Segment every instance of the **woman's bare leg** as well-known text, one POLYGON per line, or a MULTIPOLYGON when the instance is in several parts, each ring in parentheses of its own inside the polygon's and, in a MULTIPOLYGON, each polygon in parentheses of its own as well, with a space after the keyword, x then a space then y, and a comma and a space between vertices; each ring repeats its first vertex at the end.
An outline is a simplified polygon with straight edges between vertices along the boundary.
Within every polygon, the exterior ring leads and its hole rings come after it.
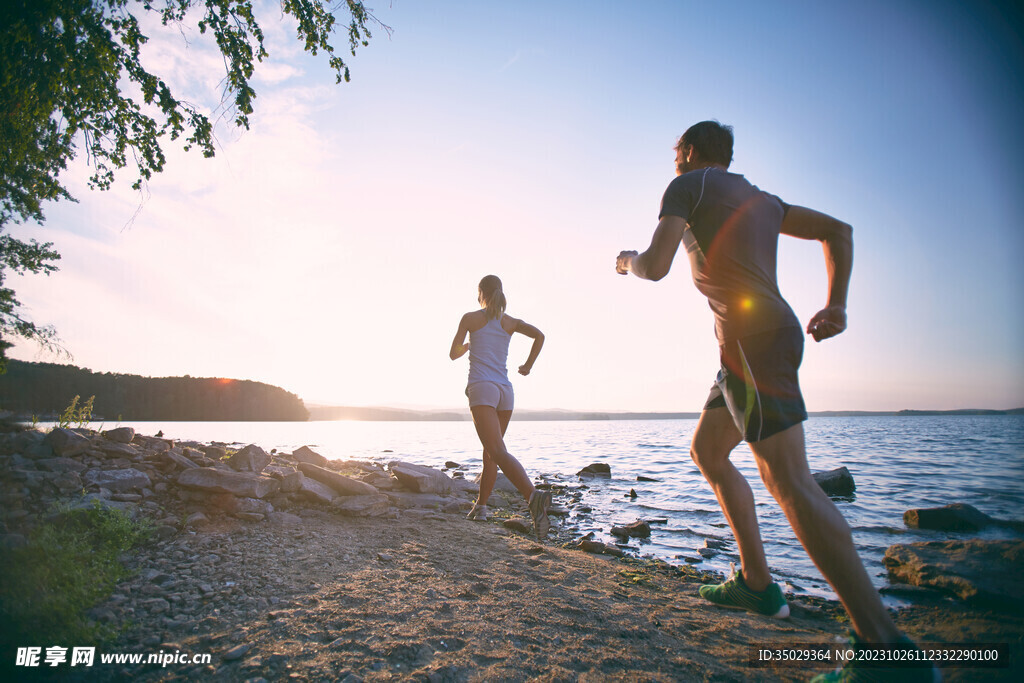
MULTIPOLYGON (((503 439, 504 429, 496 409, 490 406, 472 406, 471 410, 476 430, 486 453, 508 478, 528 502, 535 489, 525 470, 516 458, 507 452, 503 439)), ((483 480, 481 480, 481 495, 483 492, 483 480)), ((493 489, 493 480, 490 485, 493 489)))
MULTIPOLYGON (((483 468, 480 480, 479 491, 476 505, 486 505, 493 488, 496 481, 498 468, 497 462, 492 458, 485 447, 482 455, 483 463, 483 468)), ((497 411, 502 438, 505 434, 512 415, 512 411, 497 411)))

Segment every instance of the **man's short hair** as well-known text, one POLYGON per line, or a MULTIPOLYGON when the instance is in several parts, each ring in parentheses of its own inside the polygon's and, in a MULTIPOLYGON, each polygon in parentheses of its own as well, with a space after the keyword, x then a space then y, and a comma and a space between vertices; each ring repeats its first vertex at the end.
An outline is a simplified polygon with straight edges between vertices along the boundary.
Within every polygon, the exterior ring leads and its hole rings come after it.
POLYGON ((705 121, 692 125, 682 136, 676 146, 677 150, 685 146, 693 146, 701 160, 708 162, 721 164, 727 167, 731 164, 733 153, 733 144, 734 140, 731 126, 721 124, 717 121, 705 121))

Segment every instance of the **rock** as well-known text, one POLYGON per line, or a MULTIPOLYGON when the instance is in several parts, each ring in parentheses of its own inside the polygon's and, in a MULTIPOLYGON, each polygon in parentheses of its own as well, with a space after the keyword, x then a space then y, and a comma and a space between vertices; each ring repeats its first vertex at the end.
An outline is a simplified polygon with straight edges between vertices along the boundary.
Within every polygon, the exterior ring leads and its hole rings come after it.
POLYGON ((291 454, 292 458, 301 463, 308 463, 322 467, 326 467, 328 463, 327 458, 315 452, 307 446, 303 446, 295 451, 291 454))
POLYGON ((209 522, 208 516, 201 512, 195 512, 186 518, 185 523, 185 527, 194 527, 203 525, 209 522))
POLYGON ((380 492, 371 485, 348 477, 316 465, 304 462, 300 462, 298 466, 303 475, 328 486, 338 494, 344 496, 363 496, 376 495, 380 492))
POLYGON ((450 498, 437 495, 438 494, 422 494, 403 492, 387 492, 386 495, 390 502, 397 507, 404 509, 420 508, 421 509, 440 509, 450 502, 450 498))
POLYGON ((708 559, 717 555, 718 551, 714 549, 705 547, 697 549, 698 554, 703 558, 708 559))
POLYGON ((371 495, 343 496, 337 498, 330 504, 339 512, 347 516, 360 517, 375 517, 387 514, 389 507, 388 497, 379 493, 371 495))
POLYGON ((433 468, 396 461, 388 464, 389 469, 403 487, 411 491, 419 493, 433 493, 444 494, 452 491, 452 480, 445 474, 439 470, 433 468))
POLYGON ((635 489, 630 489, 628 496, 632 499, 636 499, 638 496, 637 491, 636 493, 635 489))
POLYGON ((905 512, 903 516, 904 523, 909 527, 914 528, 948 531, 976 531, 997 521, 968 504, 957 503, 937 508, 912 509, 905 512))
POLYGON ((940 590, 967 601, 991 608, 1013 611, 1024 609, 1024 575, 1020 571, 1024 564, 1024 541, 1012 540, 989 541, 975 540, 937 541, 890 546, 887 550, 883 562, 893 580, 913 585, 940 590))
POLYGON ((248 653, 252 645, 244 643, 231 648, 222 655, 222 659, 225 661, 234 661, 240 659, 248 653))
POLYGON ((134 468, 112 470, 101 470, 95 469, 87 471, 85 475, 85 481, 116 492, 121 492, 151 487, 152 483, 148 475, 134 468))
POLYGON ((131 442, 148 451, 159 453, 170 450, 174 444, 170 440, 136 434, 131 442))
POLYGON ((461 467, 461 465, 460 464, 453 461, 446 461, 444 467, 447 469, 457 469, 461 467))
POLYGON ((234 514, 235 517, 244 521, 253 522, 257 522, 261 521, 265 519, 265 515, 260 513, 250 512, 238 512, 234 514))
POLYGON ((610 533, 616 536, 627 538, 631 537, 644 538, 650 537, 651 533, 651 528, 649 523, 643 520, 639 520, 628 525, 612 527, 610 533))
POLYGON ((135 436, 135 430, 130 427, 121 427, 101 432, 102 436, 111 441, 126 444, 131 443, 135 436))
POLYGON ((657 482, 661 480, 641 475, 636 476, 636 481, 641 482, 657 482))
POLYGON ((304 477, 300 483, 299 493, 308 499, 314 502, 329 504, 338 496, 329 486, 308 477, 304 477))
POLYGON ((260 498, 273 494, 279 489, 280 483, 274 478, 249 473, 233 472, 207 467, 192 469, 187 469, 181 472, 177 478, 178 484, 187 488, 229 493, 239 497, 260 498))
POLYGON ((71 458, 63 457, 55 457, 53 458, 45 458, 36 460, 36 464, 46 470, 57 473, 72 472, 80 473, 86 470, 87 466, 78 461, 71 458))
POLYGON ((611 470, 609 465, 605 463, 594 463, 585 467, 578 472, 577 475, 582 477, 587 476, 604 476, 611 477, 611 470))
POLYGON ((111 441, 98 437, 92 441, 92 448, 99 451, 105 456, 122 457, 133 459, 141 455, 141 451, 136 447, 129 443, 123 443, 111 441))
POLYGON ((90 440, 70 429, 59 428, 55 428, 44 438, 44 443, 48 444, 55 455, 65 457, 79 455, 86 452, 92 445, 90 440))
POLYGON ((169 450, 165 452, 165 457, 183 468, 188 469, 199 468, 198 464, 189 458, 182 454, 177 453, 173 450, 169 450))
POLYGON ((263 449, 256 445, 250 444, 228 458, 227 463, 229 467, 238 472, 250 472, 258 474, 271 462, 271 457, 263 449))
MULTIPOLYGON (((498 471, 494 487, 493 486, 492 492, 504 492, 519 495, 518 491, 509 479, 502 473, 498 471)), ((478 490, 482 473, 476 476, 471 483, 476 485, 476 490, 478 490)), ((466 482, 466 484, 470 484, 470 482, 466 482)))
POLYGON ((528 534, 532 534, 534 531, 532 522, 519 517, 515 517, 506 520, 501 524, 506 528, 519 533, 528 534))
POLYGON ((266 501, 254 498, 245 497, 237 499, 237 512, 246 513, 258 513, 261 515, 266 515, 274 511, 273 505, 266 501))
POLYGON ((847 467, 843 466, 830 471, 814 473, 812 476, 818 484, 825 492, 828 496, 845 497, 853 496, 855 489, 855 483, 852 476, 847 467))
POLYGON ((277 526, 297 526, 302 524, 302 518, 292 513, 284 512, 271 512, 267 517, 267 521, 271 524, 277 526))
POLYGON ((277 465, 268 465, 264 470, 263 474, 272 476, 281 482, 281 493, 291 493, 299 490, 304 475, 295 468, 277 465))

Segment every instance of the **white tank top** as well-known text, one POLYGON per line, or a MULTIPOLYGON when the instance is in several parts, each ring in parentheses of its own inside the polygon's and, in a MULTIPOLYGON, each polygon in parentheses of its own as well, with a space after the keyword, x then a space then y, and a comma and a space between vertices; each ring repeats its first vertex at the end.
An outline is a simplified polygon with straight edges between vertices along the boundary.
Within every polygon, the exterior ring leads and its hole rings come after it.
POLYGON ((484 326, 475 332, 470 332, 470 360, 468 384, 484 381, 494 382, 500 384, 510 384, 507 375, 507 356, 511 336, 501 327, 501 318, 489 319, 484 326))

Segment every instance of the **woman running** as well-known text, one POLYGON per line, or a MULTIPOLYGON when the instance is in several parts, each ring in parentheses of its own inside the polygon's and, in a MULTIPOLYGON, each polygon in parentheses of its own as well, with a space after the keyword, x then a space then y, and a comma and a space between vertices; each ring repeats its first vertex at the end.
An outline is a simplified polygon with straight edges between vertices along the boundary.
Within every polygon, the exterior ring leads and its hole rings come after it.
POLYGON ((511 335, 517 332, 534 339, 527 361, 518 368, 521 375, 529 375, 544 343, 544 334, 534 326, 505 314, 506 300, 500 279, 492 274, 481 279, 478 288, 478 300, 483 309, 465 313, 461 320, 450 351, 452 361, 470 352, 470 364, 467 394, 475 428, 483 446, 483 470, 480 480, 479 495, 468 516, 474 520, 485 520, 487 516, 487 501, 496 481, 498 467, 527 500, 536 535, 541 539, 546 535, 550 526, 547 513, 551 500, 550 492, 536 489, 519 461, 507 452, 503 439, 513 411, 513 389, 507 375, 507 356, 511 335))

